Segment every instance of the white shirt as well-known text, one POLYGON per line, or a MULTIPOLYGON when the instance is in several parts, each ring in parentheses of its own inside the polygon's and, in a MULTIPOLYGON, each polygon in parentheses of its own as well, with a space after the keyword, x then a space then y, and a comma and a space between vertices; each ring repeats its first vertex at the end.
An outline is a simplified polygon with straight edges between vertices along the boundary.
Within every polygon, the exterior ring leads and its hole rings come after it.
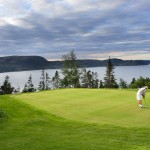
POLYGON ((144 98, 146 94, 146 88, 144 87, 142 88, 140 88, 137 93, 138 96, 139 94, 143 96, 144 98))

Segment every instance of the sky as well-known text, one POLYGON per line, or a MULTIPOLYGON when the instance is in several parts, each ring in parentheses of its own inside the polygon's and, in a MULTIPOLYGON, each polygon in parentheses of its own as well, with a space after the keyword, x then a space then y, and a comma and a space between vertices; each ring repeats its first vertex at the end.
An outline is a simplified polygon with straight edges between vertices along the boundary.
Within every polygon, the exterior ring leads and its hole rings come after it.
POLYGON ((150 60, 150 8, 149 10, 150 0, 0 0, 0 57, 16 55, 21 56, 35 55, 44 57, 48 60, 60 60, 62 55, 66 54, 72 50, 74 50, 78 59, 94 59, 103 60, 109 57, 127 60, 144 59, 150 60))

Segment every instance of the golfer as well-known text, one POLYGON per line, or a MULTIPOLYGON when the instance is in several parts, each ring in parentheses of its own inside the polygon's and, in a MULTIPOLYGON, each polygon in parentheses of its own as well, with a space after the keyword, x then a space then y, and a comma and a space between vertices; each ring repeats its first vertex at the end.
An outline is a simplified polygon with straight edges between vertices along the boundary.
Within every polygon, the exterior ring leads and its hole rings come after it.
POLYGON ((146 92, 146 91, 148 88, 149 87, 145 86, 141 88, 140 88, 137 93, 137 98, 138 104, 140 108, 143 108, 142 101, 143 98, 145 98, 146 92))

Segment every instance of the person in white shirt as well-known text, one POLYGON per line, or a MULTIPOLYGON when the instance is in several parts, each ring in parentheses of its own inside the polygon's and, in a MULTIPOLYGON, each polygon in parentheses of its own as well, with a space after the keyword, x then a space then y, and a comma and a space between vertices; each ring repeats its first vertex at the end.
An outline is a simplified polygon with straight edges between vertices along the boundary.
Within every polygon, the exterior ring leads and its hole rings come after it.
POLYGON ((146 90, 149 88, 147 86, 143 86, 145 87, 140 88, 137 93, 137 98, 139 107, 142 108, 143 108, 142 101, 143 98, 145 98, 146 92, 146 90))

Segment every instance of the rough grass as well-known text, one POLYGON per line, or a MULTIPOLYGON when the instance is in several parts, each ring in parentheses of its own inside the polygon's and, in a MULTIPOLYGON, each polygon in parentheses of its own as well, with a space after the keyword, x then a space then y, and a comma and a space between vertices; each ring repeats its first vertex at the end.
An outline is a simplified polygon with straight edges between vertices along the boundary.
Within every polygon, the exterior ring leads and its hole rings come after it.
MULTIPOLYGON (((81 90, 81 92, 86 94, 84 96, 79 94, 80 91, 76 90, 63 90, 44 92, 37 93, 31 94, 23 94, 15 96, 10 95, 4 96, 0 96, 0 108, 7 113, 8 119, 0 123, 0 149, 5 150, 47 150, 51 149, 56 150, 130 150, 134 149, 139 150, 150 150, 150 144, 149 140, 150 136, 150 128, 147 126, 146 128, 142 126, 140 127, 127 127, 119 126, 115 126, 110 124, 104 125, 106 124, 101 122, 95 123, 88 123, 88 120, 83 120, 86 122, 78 122, 81 115, 73 120, 74 116, 69 120, 64 118, 68 115, 62 115, 62 113, 57 112, 58 102, 63 101, 61 105, 65 107, 61 108, 66 110, 65 105, 68 105, 68 111, 72 109, 70 105, 74 105, 79 108, 76 103, 81 102, 85 104, 81 97, 84 97, 87 93, 87 98, 90 102, 89 96, 91 95, 90 91, 94 95, 99 94, 97 90, 93 90, 88 91, 81 90), (62 95, 69 97, 70 93, 72 93, 71 99, 72 97, 76 101, 80 96, 80 101, 75 102, 67 101, 62 95), (53 108, 48 111, 45 109, 47 104, 45 97, 51 98, 49 105, 53 108), (54 107, 54 98, 59 96, 63 99, 57 100, 56 98, 56 103, 54 107), (50 112, 54 109, 56 105, 56 112, 53 116, 50 112), (39 103, 35 103, 36 99, 39 102, 41 98, 41 106, 39 103), (61 117, 55 116, 57 114, 61 114, 61 117)), ((131 104, 138 112, 135 101, 131 104)), ((86 112, 84 107, 84 111, 80 108, 78 111, 86 112)), ((139 111, 141 111, 149 111, 149 109, 143 109, 139 111)), ((131 93, 135 93, 135 91, 130 91, 131 93)), ((100 103, 98 103, 94 106, 96 106, 100 103)), ((87 108, 91 108, 89 105, 87 108)), ((117 104, 117 103, 112 105, 113 106, 117 104)), ((70 113, 74 114, 73 111, 70 113)))
POLYGON ((8 119, 8 116, 6 112, 2 109, 0 109, 0 123, 8 119))

